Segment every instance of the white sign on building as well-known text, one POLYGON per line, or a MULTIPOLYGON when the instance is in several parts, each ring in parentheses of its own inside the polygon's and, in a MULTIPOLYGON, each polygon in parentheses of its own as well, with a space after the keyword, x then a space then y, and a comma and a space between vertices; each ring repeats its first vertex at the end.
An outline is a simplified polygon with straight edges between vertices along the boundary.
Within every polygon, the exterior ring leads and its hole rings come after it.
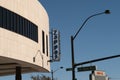
POLYGON ((92 71, 92 73, 90 75, 90 80, 108 80, 108 77, 104 71, 96 70, 97 71, 92 71))

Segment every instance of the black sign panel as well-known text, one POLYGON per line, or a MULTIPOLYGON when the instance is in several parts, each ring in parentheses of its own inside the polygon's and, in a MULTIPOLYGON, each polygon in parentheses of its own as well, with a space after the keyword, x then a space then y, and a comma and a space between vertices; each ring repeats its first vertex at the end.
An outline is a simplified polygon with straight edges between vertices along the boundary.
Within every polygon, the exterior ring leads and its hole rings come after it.
POLYGON ((78 70, 78 72, 83 71, 92 71, 96 70, 96 66, 88 66, 86 67, 81 67, 77 68, 78 70))
POLYGON ((55 61, 60 61, 60 32, 58 30, 54 29, 52 31, 52 60, 55 61))

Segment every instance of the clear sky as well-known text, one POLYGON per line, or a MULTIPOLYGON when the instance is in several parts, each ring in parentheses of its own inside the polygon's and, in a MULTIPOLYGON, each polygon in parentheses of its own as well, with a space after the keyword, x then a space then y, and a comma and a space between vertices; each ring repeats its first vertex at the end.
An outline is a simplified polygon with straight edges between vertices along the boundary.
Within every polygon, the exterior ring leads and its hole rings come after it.
MULTIPOLYGON (((111 14, 107 15, 105 14, 97 16, 94 17, 89 20, 82 29, 80 33, 77 36, 74 41, 75 55, 75 63, 78 63, 86 61, 95 59, 109 56, 116 55, 120 54, 120 8, 119 10, 120 4, 120 0, 40 0, 41 3, 45 8, 49 16, 50 25, 50 29, 54 28, 60 30, 61 34, 61 60, 60 62, 56 62, 51 64, 51 69, 54 70, 58 69, 58 68, 62 66, 65 68, 62 70, 60 70, 54 73, 54 77, 58 79, 56 80, 72 80, 71 71, 68 72, 64 69, 72 67, 71 66, 71 51, 70 36, 75 34, 86 18, 92 15, 97 13, 104 12, 104 10, 109 9, 111 12, 111 14)), ((92 63, 85 65, 81 65, 83 66, 96 65, 98 70, 102 70, 105 71, 109 78, 110 76, 111 80, 116 80, 114 79, 119 78, 120 80, 120 58, 116 58, 114 59, 109 60, 93 63, 92 63)), ((89 74, 92 72, 77 72, 77 69, 76 71, 76 76, 77 80, 89 80, 89 74)), ((31 73, 29 74, 23 75, 23 80, 31 80, 30 77, 31 75, 35 75, 39 74, 40 75, 44 73, 31 73)), ((0 80, 2 80, 6 78, 6 80, 13 80, 14 78, 14 76, 10 76, 8 77, 1 77, 0 80)), ((51 73, 47 73, 43 75, 46 75, 51 77, 51 73)))
MULTIPOLYGON (((75 34, 86 18, 94 14, 102 12, 107 9, 111 10, 111 14, 107 15, 105 14, 97 16, 94 17, 90 19, 82 29, 80 33, 77 36, 74 41, 75 53, 75 63, 78 63, 94 59, 110 56, 120 54, 120 21, 120 11, 119 9, 120 5, 120 1, 118 0, 40 0, 40 1, 43 5, 47 11, 50 19, 50 28, 55 28, 61 31, 61 62, 52 64, 52 69, 54 70, 62 66, 66 68, 72 67, 71 66, 71 53, 70 36, 75 34)), ((102 70, 105 71, 108 76, 109 77, 113 80, 116 78, 120 78, 120 68, 119 70, 120 64, 120 58, 117 58, 109 60, 84 65, 82 66, 96 65, 98 69, 98 70, 102 70)), ((64 70, 60 70, 53 75, 59 80, 71 80, 71 72, 66 72, 65 69, 64 70)), ((81 73, 76 71, 76 76, 77 80, 89 80, 89 74, 92 72, 81 72, 81 73)))

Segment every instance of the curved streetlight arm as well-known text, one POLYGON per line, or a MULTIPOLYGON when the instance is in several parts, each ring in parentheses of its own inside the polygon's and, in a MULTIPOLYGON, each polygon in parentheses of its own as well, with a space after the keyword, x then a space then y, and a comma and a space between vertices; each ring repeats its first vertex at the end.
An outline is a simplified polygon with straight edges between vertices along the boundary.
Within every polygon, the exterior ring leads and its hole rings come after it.
POLYGON ((83 27, 89 19, 95 16, 97 16, 103 14, 110 14, 110 12, 111 11, 107 10, 104 12, 98 13, 90 16, 85 20, 75 35, 74 37, 73 35, 73 40, 74 40, 83 27))
POLYGON ((53 74, 54 73, 59 70, 64 68, 62 67, 60 67, 60 68, 53 71, 52 69, 51 71, 51 75, 52 75, 51 79, 54 80, 53 77, 54 79, 53 74))
POLYGON ((52 71, 53 73, 61 69, 63 69, 63 67, 61 67, 53 71, 52 69, 52 71))

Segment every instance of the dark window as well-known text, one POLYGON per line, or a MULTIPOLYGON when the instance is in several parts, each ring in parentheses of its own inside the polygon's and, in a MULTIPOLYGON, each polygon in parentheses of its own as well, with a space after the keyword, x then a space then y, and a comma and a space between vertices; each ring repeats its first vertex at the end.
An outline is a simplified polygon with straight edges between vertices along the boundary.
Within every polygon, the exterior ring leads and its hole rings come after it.
POLYGON ((7 29, 9 30, 10 29, 11 21, 11 15, 9 11, 7 11, 7 29))
POLYGON ((2 8, 0 8, 0 27, 2 27, 2 21, 3 19, 2 16, 3 18, 2 13, 2 8))
POLYGON ((3 28, 7 28, 7 12, 4 8, 3 10, 3 15, 2 13, 3 19, 3 28))
POLYGON ((30 30, 29 35, 30 33, 30 38, 32 38, 32 32, 31 34, 32 30, 32 24, 30 22, 30 28, 29 32, 30 30))
POLYGON ((43 30, 42 32, 42 48, 44 54, 45 52, 45 34, 43 30))
POLYGON ((29 21, 25 20, 24 29, 26 38, 28 34, 29 36, 28 32, 28 29, 29 25, 28 27, 28 22, 29 21))
POLYGON ((32 25, 31 28, 31 38, 33 38, 34 37, 33 32, 33 24, 30 25, 32 25))
POLYGON ((22 17, 19 18, 20 30, 20 34, 23 35, 23 21, 22 17))
POLYGON ((37 42, 38 40, 38 32, 37 34, 38 30, 38 27, 35 27, 35 31, 34 29, 35 33, 35 36, 36 34, 35 39, 37 42))
POLYGON ((29 25, 30 27, 29 22, 30 24, 29 20, 27 24, 28 25, 27 29, 27 33, 28 37, 30 37, 29 34, 29 25))
POLYGON ((26 19, 22 18, 22 33, 25 37, 25 20, 26 19))
POLYGON ((17 15, 14 14, 13 17, 14 17, 13 20, 13 31, 17 32, 17 15))
POLYGON ((16 24, 17 22, 16 28, 17 26, 17 30, 16 33, 17 31, 20 35, 20 15, 19 17, 18 15, 16 20, 17 20, 16 24))
MULTIPOLYGON (((14 29, 13 25, 14 27, 14 14, 11 12, 10 14, 11 18, 10 22, 11 20, 10 30, 13 31, 15 31, 12 29, 14 29)), ((4 26, 3 25, 3 27, 4 27, 4 26)))
POLYGON ((28 38, 37 42, 38 42, 38 27, 34 24, 25 18, 17 14, 2 7, 0 7, 0 27, 1 27, 14 32, 24 36, 28 38))
POLYGON ((48 36, 46 34, 46 51, 48 57, 48 36))

